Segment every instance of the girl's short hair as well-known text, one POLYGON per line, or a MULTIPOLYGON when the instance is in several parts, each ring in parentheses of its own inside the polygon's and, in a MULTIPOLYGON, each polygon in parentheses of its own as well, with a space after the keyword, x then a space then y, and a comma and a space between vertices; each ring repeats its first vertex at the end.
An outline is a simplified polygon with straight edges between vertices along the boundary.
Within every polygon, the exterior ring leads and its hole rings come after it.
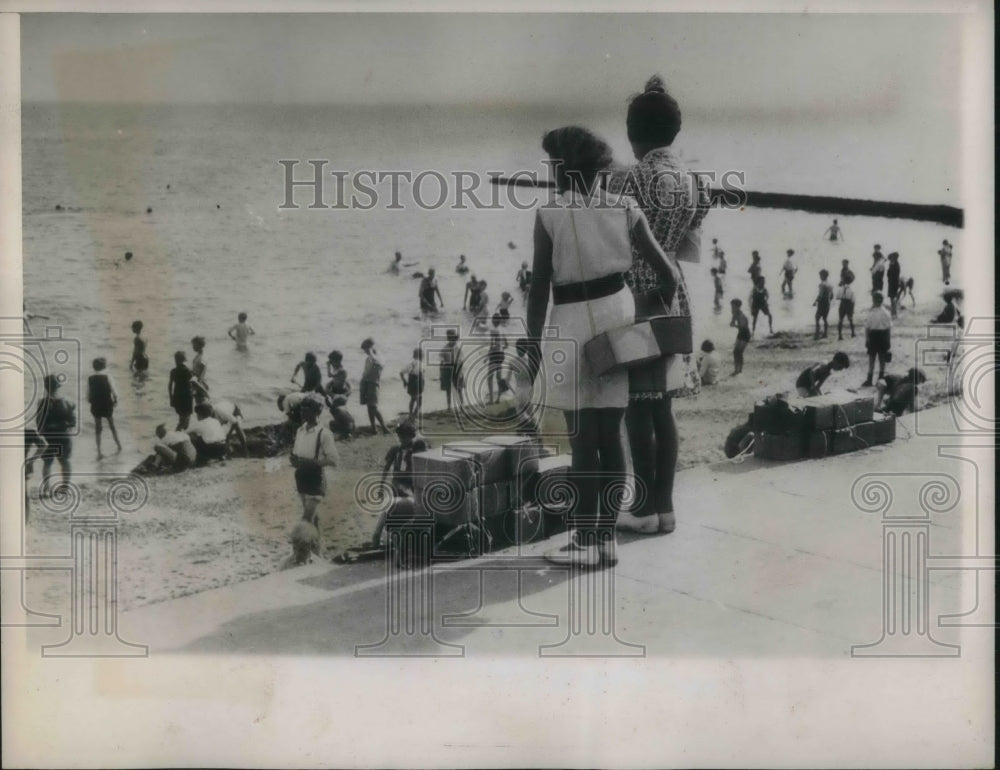
POLYGON ((601 139, 586 129, 578 126, 566 126, 549 131, 543 137, 542 148, 555 163, 555 174, 557 186, 563 190, 573 188, 585 192, 589 192, 599 172, 609 167, 612 161, 612 153, 610 147, 601 139))

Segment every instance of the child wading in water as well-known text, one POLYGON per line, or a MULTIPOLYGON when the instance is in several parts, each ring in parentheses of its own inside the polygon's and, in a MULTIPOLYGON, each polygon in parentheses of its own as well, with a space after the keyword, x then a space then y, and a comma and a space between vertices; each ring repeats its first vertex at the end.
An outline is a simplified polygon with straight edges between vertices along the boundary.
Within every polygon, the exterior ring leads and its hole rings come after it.
POLYGON ((824 338, 828 336, 828 317, 834 293, 833 286, 828 282, 829 272, 824 269, 819 272, 820 282, 817 297, 813 304, 816 308, 815 319, 815 330, 814 339, 824 338), (821 336, 820 329, 820 323, 822 320, 823 330, 821 336))
POLYGON ((137 320, 132 323, 131 329, 134 335, 133 344, 133 351, 129 366, 130 370, 134 373, 144 373, 148 368, 149 364, 149 360, 146 354, 146 342, 141 336, 143 325, 142 320, 137 320))
POLYGON ((366 353, 366 358, 360 385, 360 393, 359 398, 361 405, 366 405, 371 426, 372 436, 376 434, 376 421, 384 434, 388 435, 388 431, 378 407, 378 401, 381 373, 383 369, 383 365, 376 353, 374 339, 367 338, 362 342, 361 349, 366 353))
POLYGON ((104 371, 106 367, 106 360, 101 357, 93 360, 94 374, 90 375, 88 382, 88 399, 92 416, 95 418, 95 434, 98 460, 102 458, 101 440, 102 436, 102 419, 106 419, 117 448, 117 452, 122 452, 122 447, 116 429, 113 416, 113 412, 118 400, 117 392, 109 375, 104 371))
POLYGON ((714 308, 716 312, 721 312, 722 308, 721 300, 722 300, 724 293, 722 278, 717 268, 713 267, 710 271, 713 278, 714 290, 714 308))
POLYGON ((838 340, 843 340, 843 328, 844 318, 848 319, 852 338, 855 337, 855 332, 853 318, 855 303, 855 297, 851 285, 854 279, 853 273, 847 270, 847 274, 843 279, 842 283, 838 290, 836 297, 839 301, 838 314, 838 340))
POLYGON ((847 355, 842 352, 837 352, 829 363, 823 364, 815 364, 802 371, 795 383, 798 395, 802 397, 811 397, 821 395, 821 387, 833 371, 838 371, 848 368, 850 363, 847 355))
POLYGON ((751 336, 755 331, 758 315, 759 313, 763 313, 768 319, 769 327, 769 332, 773 334, 773 321, 769 309, 768 299, 769 295, 765 285, 765 279, 762 275, 755 279, 755 285, 751 293, 751 311, 752 319, 751 336))
POLYGON ((247 322, 247 313, 241 311, 238 315, 238 322, 228 330, 228 336, 236 342, 238 350, 246 350, 248 338, 256 333, 253 329, 247 322))
POLYGON ((746 316, 742 311, 742 300, 735 298, 731 301, 732 317, 730 326, 738 329, 733 351, 734 365, 734 369, 732 376, 740 374, 743 369, 743 357, 744 351, 751 337, 751 332, 748 320, 746 316))

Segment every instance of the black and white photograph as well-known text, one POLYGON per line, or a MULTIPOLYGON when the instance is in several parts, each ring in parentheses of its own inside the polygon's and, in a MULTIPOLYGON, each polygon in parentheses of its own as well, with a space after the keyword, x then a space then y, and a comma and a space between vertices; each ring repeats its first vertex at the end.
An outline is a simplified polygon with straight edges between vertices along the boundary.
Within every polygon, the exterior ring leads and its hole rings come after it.
POLYGON ((760 0, 702 8, 674 3, 572 5, 317 4, 99 7, 1 3, 0 454, 2 485, 3 764, 10 767, 767 767, 982 767, 994 765, 995 377, 993 7, 983 2, 883 2, 802 7, 760 0))

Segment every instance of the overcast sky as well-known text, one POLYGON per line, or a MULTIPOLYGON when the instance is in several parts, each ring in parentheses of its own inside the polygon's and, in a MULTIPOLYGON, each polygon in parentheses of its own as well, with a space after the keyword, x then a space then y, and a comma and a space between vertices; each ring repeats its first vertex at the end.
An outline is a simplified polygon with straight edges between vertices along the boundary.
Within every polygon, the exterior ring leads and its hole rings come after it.
POLYGON ((660 72, 686 109, 700 112, 825 114, 834 111, 864 112, 925 107, 957 108, 960 29, 955 16, 804 14, 515 15, 447 14, 407 15, 71 15, 39 14, 22 16, 22 79, 24 100, 164 102, 305 102, 365 104, 406 103, 557 103, 616 108, 654 72, 660 72))

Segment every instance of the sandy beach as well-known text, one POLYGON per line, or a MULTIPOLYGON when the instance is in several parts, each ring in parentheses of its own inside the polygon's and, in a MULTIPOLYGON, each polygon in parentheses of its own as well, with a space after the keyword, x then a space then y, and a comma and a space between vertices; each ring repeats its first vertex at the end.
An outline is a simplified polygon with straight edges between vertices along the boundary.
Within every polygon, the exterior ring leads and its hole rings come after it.
MULTIPOLYGON (((174 476, 148 477, 149 501, 139 512, 122 517, 118 541, 118 600, 124 610, 258 577, 274 571, 289 550, 288 534, 301 513, 287 454, 268 459, 234 459, 174 476)), ((697 396, 675 400, 674 408, 680 432, 680 468, 725 461, 722 445, 729 430, 744 422, 755 401, 774 393, 793 390, 795 376, 807 365, 828 360, 840 349, 851 357, 851 368, 832 374, 825 390, 858 388, 866 373, 863 327, 863 309, 857 313, 858 337, 838 343, 834 327, 829 338, 814 342, 811 329, 781 330, 773 337, 762 335, 760 327, 747 352, 743 375, 731 378, 731 340, 716 340, 723 366, 720 384, 703 388, 697 396)), ((355 487, 366 474, 379 472, 387 449, 395 443, 395 436, 362 436, 339 444, 340 466, 328 472, 328 494, 319 511, 327 556, 363 543, 373 530, 375 515, 362 509, 355 500, 355 487)), ((26 547, 29 554, 67 554, 70 547, 68 517, 47 510, 37 499, 38 472, 31 478, 32 513, 26 532, 26 547)), ((914 343, 926 334, 927 320, 941 309, 936 301, 901 312, 893 331, 893 361, 887 371, 901 374, 914 364, 914 343)), ((68 605, 68 572, 32 572, 27 575, 26 601, 36 611, 55 611, 68 605)), ((928 406, 946 399, 944 368, 924 368, 929 380, 921 390, 921 405, 928 406)), ((103 506, 106 491, 99 483, 83 482, 82 508, 103 506)), ((428 423, 444 429, 452 418, 443 412, 426 416, 428 423)), ((565 439, 549 441, 565 451, 565 439)), ((820 480, 822 468, 810 467, 820 480)), ((873 388, 859 391, 873 395, 873 388)), ((549 419, 562 420, 556 412, 549 419)))

